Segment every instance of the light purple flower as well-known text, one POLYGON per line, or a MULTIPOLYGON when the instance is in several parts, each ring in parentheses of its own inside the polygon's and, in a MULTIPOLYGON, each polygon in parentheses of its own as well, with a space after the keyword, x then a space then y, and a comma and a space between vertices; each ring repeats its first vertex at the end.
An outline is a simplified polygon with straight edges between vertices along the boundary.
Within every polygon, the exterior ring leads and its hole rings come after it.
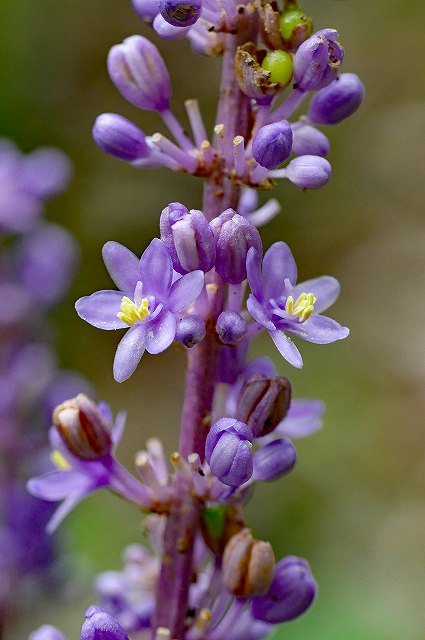
POLYGON ((107 242, 103 249, 103 256, 106 267, 119 290, 103 290, 79 299, 76 304, 76 309, 81 318, 98 328, 107 330, 129 329, 118 345, 113 369, 115 381, 122 382, 129 378, 135 370, 145 350, 152 354, 157 354, 169 347, 175 338, 177 316, 189 306, 200 294, 204 285, 204 273, 199 270, 187 274, 172 283, 173 275, 172 261, 168 249, 159 239, 154 239, 139 260, 130 250, 116 242, 107 242))
POLYGON ((261 270, 261 260, 257 251, 253 248, 247 254, 247 274, 252 293, 247 300, 247 307, 253 318, 268 331, 282 356, 295 367, 301 368, 303 363, 300 353, 287 333, 316 344, 326 344, 347 337, 349 330, 333 320, 319 314, 335 302, 339 293, 339 283, 334 277, 324 276, 306 281, 297 285, 297 267, 289 247, 283 242, 276 242, 265 254, 261 270))
POLYGON ((325 405, 321 400, 315 399, 308 399, 304 400, 293 400, 285 417, 276 428, 273 435, 283 436, 292 439, 303 438, 311 435, 322 428, 323 424, 322 416, 325 410, 325 405))

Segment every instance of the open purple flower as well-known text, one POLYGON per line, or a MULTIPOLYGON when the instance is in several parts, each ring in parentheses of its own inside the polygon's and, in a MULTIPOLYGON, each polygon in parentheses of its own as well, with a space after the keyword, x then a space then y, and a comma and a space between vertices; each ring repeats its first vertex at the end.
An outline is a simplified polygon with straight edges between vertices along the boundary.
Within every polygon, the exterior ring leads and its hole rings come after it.
POLYGON ((247 307, 252 316, 258 323, 266 328, 282 356, 295 367, 301 368, 303 364, 301 355, 287 333, 316 344, 326 344, 347 337, 349 330, 333 320, 319 314, 335 302, 339 293, 339 283, 334 277, 326 276, 312 279, 296 285, 297 275, 296 263, 288 246, 282 241, 273 244, 264 256, 262 268, 260 256, 254 247, 250 249, 247 256, 247 274, 252 293, 247 300, 247 307))
POLYGON ((79 299, 76 304, 76 309, 80 317, 96 327, 107 330, 120 329, 129 329, 118 345, 113 368, 115 381, 122 382, 129 378, 135 370, 145 350, 152 354, 157 354, 165 350, 173 342, 176 331, 176 317, 198 297, 204 285, 204 274, 200 269, 187 274, 172 283, 173 275, 172 261, 168 249, 159 239, 154 238, 139 260, 130 250, 116 242, 107 242, 103 249, 103 256, 106 267, 119 290, 103 290, 79 299))

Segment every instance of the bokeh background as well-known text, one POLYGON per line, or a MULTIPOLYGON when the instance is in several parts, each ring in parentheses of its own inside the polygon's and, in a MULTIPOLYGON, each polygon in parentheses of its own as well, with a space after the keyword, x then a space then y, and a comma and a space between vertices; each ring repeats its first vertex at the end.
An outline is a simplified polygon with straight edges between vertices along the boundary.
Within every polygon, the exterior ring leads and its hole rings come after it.
MULTIPOLYGON (((263 232, 265 247, 280 238, 290 243, 303 279, 330 272, 342 281, 342 296, 332 315, 352 329, 349 340, 329 346, 302 345, 305 364, 303 371, 288 370, 267 338, 259 339, 254 349, 275 359, 279 372, 290 374, 297 397, 320 397, 327 403, 326 429, 298 445, 299 462, 295 471, 282 481, 258 489, 248 509, 249 522, 257 537, 272 540, 277 556, 294 554, 308 558, 321 587, 318 600, 309 615, 278 630, 276 640, 422 640, 425 636, 425 396, 425 304, 424 300, 425 244, 424 208, 425 82, 423 35, 425 8, 424 0, 305 0, 302 8, 315 17, 315 27, 337 27, 346 50, 345 70, 359 73, 367 88, 367 100, 355 117, 328 132, 332 146, 330 157, 334 170, 331 182, 320 192, 301 193, 284 181, 275 190, 284 210, 263 232)), ((131 380, 120 386, 112 380, 112 360, 118 336, 92 328, 78 319, 72 307, 76 297, 110 285, 99 253, 104 242, 115 238, 139 254, 158 231, 158 215, 167 202, 179 200, 191 207, 201 206, 201 181, 164 171, 140 172, 101 153, 91 140, 91 126, 97 114, 109 110, 129 116, 150 134, 162 127, 154 114, 138 112, 121 98, 108 78, 104 61, 110 46, 135 33, 150 34, 149 28, 139 21, 127 0, 0 0, 0 134, 12 137, 26 152, 40 145, 56 145, 67 152, 75 165, 75 178, 69 191, 50 205, 48 217, 70 228, 81 244, 81 267, 71 296, 54 314, 57 342, 64 366, 80 369, 115 410, 128 408, 128 428, 119 456, 131 466, 133 453, 151 434, 164 438, 168 453, 176 447, 184 361, 182 352, 171 349, 156 358, 147 356, 131 380)), ((65 601, 51 599, 18 620, 6 640, 25 639, 30 629, 48 620, 77 639, 85 605, 91 604, 89 586, 96 571, 119 567, 122 546, 141 539, 140 514, 108 495, 96 495, 80 506, 64 525, 68 563, 74 576, 65 601)), ((197 95, 209 126, 213 121, 219 69, 219 61, 195 56, 185 41, 159 44, 173 77, 175 111, 183 116, 183 99, 197 95)))

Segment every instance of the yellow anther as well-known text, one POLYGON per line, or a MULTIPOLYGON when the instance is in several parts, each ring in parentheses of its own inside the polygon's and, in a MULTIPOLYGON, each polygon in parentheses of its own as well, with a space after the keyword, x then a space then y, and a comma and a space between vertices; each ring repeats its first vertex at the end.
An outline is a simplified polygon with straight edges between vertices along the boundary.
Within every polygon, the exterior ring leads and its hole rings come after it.
POLYGON ((55 466, 59 469, 64 471, 69 470, 72 468, 71 466, 60 451, 56 450, 52 451, 50 456, 51 460, 55 466))
POLYGON ((143 298, 140 305, 138 306, 129 298, 127 296, 123 296, 121 303, 121 308, 122 312, 118 313, 117 315, 122 321, 130 326, 134 326, 137 322, 143 320, 150 315, 149 308, 148 310, 149 303, 147 298, 143 298))
POLYGON ((295 303, 293 296, 288 296, 285 306, 287 313, 294 317, 298 317, 300 322, 305 322, 310 317, 314 310, 314 305, 317 300, 313 293, 307 293, 303 292, 298 298, 295 303))

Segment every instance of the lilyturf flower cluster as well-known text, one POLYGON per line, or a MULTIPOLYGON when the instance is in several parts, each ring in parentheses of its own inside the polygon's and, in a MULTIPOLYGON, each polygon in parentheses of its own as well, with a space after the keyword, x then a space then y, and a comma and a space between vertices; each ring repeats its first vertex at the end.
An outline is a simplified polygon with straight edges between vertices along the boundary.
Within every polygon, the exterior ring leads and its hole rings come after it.
POLYGON ((1 139, 0 145, 0 294, 3 301, 0 317, 0 603, 0 633, 18 612, 22 615, 24 602, 30 607, 41 585, 57 585, 55 542, 44 529, 53 512, 51 502, 37 500, 26 491, 25 483, 32 474, 41 472, 49 467, 45 435, 52 409, 58 402, 88 386, 79 374, 61 369, 54 349, 48 317, 52 307, 60 302, 67 291, 78 261, 78 250, 75 240, 63 227, 46 221, 43 217, 45 203, 65 188, 70 180, 71 168, 68 159, 58 150, 47 148, 24 154, 9 140, 1 139))
MULTIPOLYGON (((95 292, 76 301, 78 315, 94 327, 119 333, 113 368, 114 379, 121 384, 134 374, 146 352, 155 356, 177 344, 188 354, 178 449, 168 457, 159 439, 150 437, 135 457, 135 476, 117 461, 115 449, 123 427, 122 413, 113 421, 109 408, 80 393, 55 407, 50 435, 56 469, 27 483, 31 494, 59 504, 48 526, 51 531, 80 500, 100 488, 106 488, 143 509, 148 546, 137 543, 125 549, 123 570, 99 574, 94 585, 98 604, 88 608, 80 640, 168 640, 260 640, 269 636, 277 624, 289 622, 307 611, 316 597, 317 585, 307 560, 290 554, 277 559, 269 542, 257 539, 244 515, 243 504, 257 484, 279 480, 297 465, 296 441, 321 429, 324 407, 321 401, 292 398, 291 367, 302 368, 302 340, 322 346, 348 337, 349 330, 325 314, 339 296, 339 282, 329 274, 298 283, 295 257, 282 239, 264 247, 258 228, 277 214, 280 207, 274 199, 259 207, 257 192, 272 189, 275 179, 286 178, 301 190, 322 188, 330 179, 329 142, 321 128, 337 124, 355 112, 363 100, 364 86, 355 74, 341 72, 345 53, 336 29, 315 29, 297 2, 209 0, 134 0, 135 11, 164 39, 188 38, 196 53, 222 58, 222 73, 213 135, 208 134, 196 98, 185 101, 189 127, 178 121, 171 108, 171 79, 157 47, 144 35, 132 35, 110 49, 107 65, 110 78, 122 96, 136 108, 156 112, 174 139, 162 133, 145 134, 137 125, 118 114, 104 113, 97 118, 92 133, 99 148, 137 168, 162 167, 194 175, 205 181, 202 208, 189 208, 196 203, 164 202, 156 237, 136 255, 117 241, 106 242, 102 257, 113 282, 111 289, 95 292), (277 367, 266 357, 249 358, 251 343, 261 334, 268 334, 276 348, 277 367)), ((30 636, 32 640, 64 640, 59 630, 46 625, 30 636)))

